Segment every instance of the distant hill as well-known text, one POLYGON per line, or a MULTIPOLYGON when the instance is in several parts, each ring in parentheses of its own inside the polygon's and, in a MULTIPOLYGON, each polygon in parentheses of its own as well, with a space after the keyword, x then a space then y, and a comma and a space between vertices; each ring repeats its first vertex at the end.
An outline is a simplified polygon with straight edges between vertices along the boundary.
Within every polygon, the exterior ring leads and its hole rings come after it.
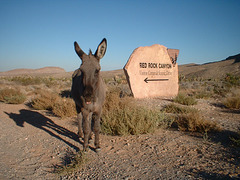
POLYGON ((240 54, 238 54, 234 56, 230 56, 224 60, 213 62, 202 64, 201 65, 197 64, 193 64, 179 65, 179 74, 183 75, 188 78, 193 77, 211 78, 215 78, 216 79, 225 77, 227 73, 229 73, 240 76, 240 54))
POLYGON ((57 67, 43 67, 45 68, 33 69, 16 69, 4 72, 0 72, 0 76, 8 76, 25 75, 38 75, 55 74, 66 73, 66 72, 63 68, 57 67))
MULTIPOLYGON (((188 78, 195 77, 201 77, 205 79, 211 78, 216 79, 225 77, 227 73, 229 73, 240 76, 240 54, 228 57, 224 60, 206 63, 204 64, 198 64, 190 63, 192 64, 179 65, 179 75, 183 75, 188 78)), ((0 72, 0 76, 6 76, 27 75, 51 75, 55 77, 68 77, 70 78, 73 72, 66 72, 63 68, 57 67, 43 67, 45 68, 35 69, 17 69, 4 72, 0 72)), ((108 71, 102 71, 101 73, 103 78, 107 78, 105 79, 111 78, 115 76, 120 76, 124 75, 124 73, 122 69, 118 70, 108 71)))

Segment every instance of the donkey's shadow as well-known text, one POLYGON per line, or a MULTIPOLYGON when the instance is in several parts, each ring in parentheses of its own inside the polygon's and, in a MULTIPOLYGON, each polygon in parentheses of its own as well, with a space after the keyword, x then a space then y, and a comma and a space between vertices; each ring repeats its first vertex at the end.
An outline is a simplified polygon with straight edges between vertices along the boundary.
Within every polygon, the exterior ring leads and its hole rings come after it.
POLYGON ((52 120, 37 112, 29 110, 23 109, 19 111, 20 113, 21 114, 9 113, 5 112, 9 117, 15 121, 16 125, 21 126, 19 127, 24 127, 24 124, 27 123, 46 132, 52 136, 64 142, 72 148, 73 148, 77 151, 79 151, 79 148, 66 140, 60 137, 59 135, 62 135, 72 139, 79 143, 81 143, 79 140, 78 135, 71 131, 63 127, 58 125, 52 121, 52 120))

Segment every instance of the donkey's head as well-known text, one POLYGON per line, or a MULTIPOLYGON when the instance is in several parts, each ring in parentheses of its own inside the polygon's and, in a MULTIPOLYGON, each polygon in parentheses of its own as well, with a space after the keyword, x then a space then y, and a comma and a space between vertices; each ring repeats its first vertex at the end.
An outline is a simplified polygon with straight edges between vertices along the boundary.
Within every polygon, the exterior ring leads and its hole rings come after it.
POLYGON ((104 38, 98 46, 96 51, 95 54, 92 54, 91 49, 88 55, 84 53, 82 49, 79 46, 77 42, 74 42, 74 44, 75 50, 78 55, 82 61, 82 63, 80 67, 81 73, 83 80, 82 82, 84 87, 83 96, 83 97, 85 100, 86 104, 90 104, 94 99, 94 97, 96 90, 98 87, 99 80, 100 76, 100 68, 101 70, 100 64, 100 60, 105 54, 107 46, 107 42, 105 38, 104 38))

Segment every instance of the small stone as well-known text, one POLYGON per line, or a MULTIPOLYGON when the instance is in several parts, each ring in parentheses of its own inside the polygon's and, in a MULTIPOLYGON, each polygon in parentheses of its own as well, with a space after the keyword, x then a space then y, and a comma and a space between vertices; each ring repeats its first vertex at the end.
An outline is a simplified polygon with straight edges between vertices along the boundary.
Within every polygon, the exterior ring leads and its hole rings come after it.
POLYGON ((101 152, 101 148, 96 148, 95 151, 96 153, 100 153, 101 152))

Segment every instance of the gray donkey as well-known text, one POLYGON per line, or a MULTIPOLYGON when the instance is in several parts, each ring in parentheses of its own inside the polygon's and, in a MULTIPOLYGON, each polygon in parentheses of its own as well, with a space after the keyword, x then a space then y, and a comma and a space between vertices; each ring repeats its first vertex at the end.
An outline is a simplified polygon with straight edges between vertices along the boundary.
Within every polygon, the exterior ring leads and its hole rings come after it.
POLYGON ((88 148, 89 141, 91 138, 92 130, 95 134, 95 142, 96 152, 100 151, 99 135, 100 131, 100 118, 105 97, 106 92, 105 91, 105 86, 103 81, 100 75, 100 70, 101 68, 99 63, 101 58, 105 55, 106 50, 107 46, 107 42, 105 38, 104 38, 99 45, 94 55, 92 54, 91 49, 88 55, 84 53, 82 49, 79 46, 77 42, 74 42, 75 51, 82 61, 80 68, 75 71, 72 76, 72 86, 71 93, 76 105, 76 109, 78 114, 77 118, 78 120, 78 132, 79 138, 83 138, 84 142, 83 149, 85 152, 88 148))

